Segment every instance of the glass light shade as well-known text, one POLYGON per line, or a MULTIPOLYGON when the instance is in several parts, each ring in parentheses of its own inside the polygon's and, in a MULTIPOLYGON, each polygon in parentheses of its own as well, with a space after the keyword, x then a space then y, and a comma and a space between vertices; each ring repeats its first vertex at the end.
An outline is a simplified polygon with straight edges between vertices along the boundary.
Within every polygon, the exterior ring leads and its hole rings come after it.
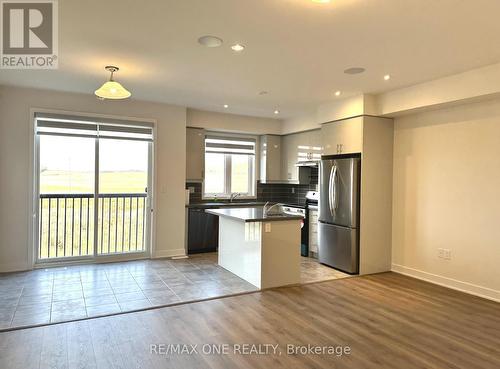
POLYGON ((124 99, 130 97, 131 93, 127 90, 119 83, 115 81, 108 81, 102 85, 99 89, 95 91, 95 95, 101 98, 106 99, 124 99))

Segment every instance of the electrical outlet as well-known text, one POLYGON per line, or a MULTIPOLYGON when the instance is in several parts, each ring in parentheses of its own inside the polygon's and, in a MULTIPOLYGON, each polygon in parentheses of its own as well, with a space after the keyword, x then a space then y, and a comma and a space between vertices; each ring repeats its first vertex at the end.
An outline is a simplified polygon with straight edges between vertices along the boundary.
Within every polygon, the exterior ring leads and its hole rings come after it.
POLYGON ((437 249, 438 253, 438 258, 444 259, 447 260, 451 260, 451 250, 449 249, 439 248, 437 249))
POLYGON ((266 233, 270 233, 271 231, 271 223, 265 223, 265 231, 266 233))
POLYGON ((293 186, 291 189, 291 193, 294 194, 295 194, 295 189, 293 186))

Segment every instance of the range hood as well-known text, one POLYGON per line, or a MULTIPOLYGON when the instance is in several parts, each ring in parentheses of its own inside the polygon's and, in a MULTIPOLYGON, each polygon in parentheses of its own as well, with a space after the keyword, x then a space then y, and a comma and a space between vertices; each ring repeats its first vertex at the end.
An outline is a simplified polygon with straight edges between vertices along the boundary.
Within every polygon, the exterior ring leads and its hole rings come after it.
POLYGON ((319 165, 319 161, 311 160, 307 161, 300 161, 295 164, 295 166, 300 167, 318 167, 319 165))

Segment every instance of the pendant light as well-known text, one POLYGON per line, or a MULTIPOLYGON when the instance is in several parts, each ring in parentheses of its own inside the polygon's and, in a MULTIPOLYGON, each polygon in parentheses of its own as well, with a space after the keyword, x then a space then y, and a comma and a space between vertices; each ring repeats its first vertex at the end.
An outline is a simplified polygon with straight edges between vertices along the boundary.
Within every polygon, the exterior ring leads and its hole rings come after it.
POLYGON ((125 99, 131 96, 131 93, 127 90, 119 83, 113 80, 113 74, 119 70, 119 68, 115 66, 106 66, 105 69, 111 73, 109 81, 105 82, 100 88, 95 91, 95 95, 102 99, 125 99))

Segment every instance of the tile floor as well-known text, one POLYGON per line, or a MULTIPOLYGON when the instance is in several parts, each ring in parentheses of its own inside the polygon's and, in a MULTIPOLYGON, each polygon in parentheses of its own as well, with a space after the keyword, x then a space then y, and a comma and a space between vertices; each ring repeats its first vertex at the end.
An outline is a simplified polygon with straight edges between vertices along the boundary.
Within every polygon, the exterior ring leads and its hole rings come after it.
POLYGON ((141 309, 145 308, 257 290, 254 286, 216 265, 216 254, 207 254, 179 260, 143 260, 139 261, 71 266, 60 268, 39 269, 33 271, 0 275, 0 329, 67 321, 141 309))
POLYGON ((318 263, 316 259, 305 257, 301 257, 301 283, 309 283, 329 280, 336 279, 351 277, 351 275, 341 272, 327 266, 318 263))
MULTIPOLYGON (((165 259, 83 265, 44 269, 0 275, 0 330, 5 329, 67 321, 131 311, 146 308, 258 290, 254 286, 217 265, 217 253, 196 255, 187 259, 175 260, 165 259)), ((341 278, 349 276, 317 263, 314 259, 301 258, 302 283, 341 278)))

